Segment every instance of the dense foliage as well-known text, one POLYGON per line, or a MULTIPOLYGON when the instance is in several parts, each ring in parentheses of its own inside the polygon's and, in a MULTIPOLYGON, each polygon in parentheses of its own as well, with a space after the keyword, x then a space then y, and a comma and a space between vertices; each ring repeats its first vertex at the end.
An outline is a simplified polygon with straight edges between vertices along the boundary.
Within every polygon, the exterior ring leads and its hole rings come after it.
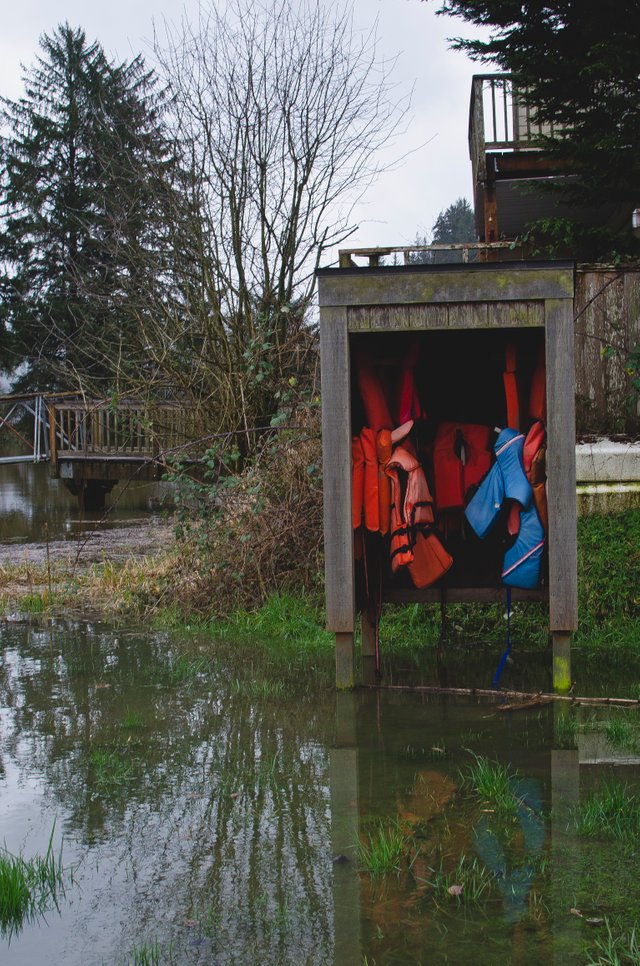
POLYGON ((25 365, 23 387, 34 388, 109 388, 120 369, 139 364, 127 352, 131 320, 122 296, 126 280, 136 276, 139 252, 153 245, 157 222, 150 162, 161 165, 166 152, 153 80, 139 57, 128 63, 110 64, 98 43, 88 44, 85 33, 66 24, 40 39, 41 57, 24 73, 25 95, 16 103, 3 98, 1 118, 6 133, 1 142, 0 221, 1 308, 2 326, 14 335, 12 363, 25 365))
MULTIPOLYGON (((553 124, 555 136, 545 139, 544 145, 561 163, 566 162, 576 179, 565 180, 559 189, 563 197, 577 206, 610 204, 622 212, 618 228, 632 246, 629 232, 631 213, 640 203, 638 193, 640 176, 640 75, 638 71, 638 50, 640 46, 640 7, 635 0, 619 0, 609 19, 601 5, 590 5, 577 0, 444 0, 439 11, 489 30, 485 39, 455 39, 453 44, 476 60, 515 74, 539 120, 553 124)), ((567 224, 555 228, 561 242, 573 241, 567 224)), ((593 236, 583 232, 583 243, 595 252, 593 236)), ((553 232, 554 225, 546 225, 547 231, 553 232)))

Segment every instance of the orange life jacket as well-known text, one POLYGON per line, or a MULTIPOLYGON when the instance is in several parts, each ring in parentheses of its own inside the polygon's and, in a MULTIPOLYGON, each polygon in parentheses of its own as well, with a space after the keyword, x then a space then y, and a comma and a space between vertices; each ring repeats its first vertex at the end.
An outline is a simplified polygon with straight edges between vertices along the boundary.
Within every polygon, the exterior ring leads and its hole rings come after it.
POLYGON ((413 343, 405 355, 402 365, 397 397, 398 403, 397 408, 398 424, 402 424, 410 420, 419 419, 423 414, 415 384, 415 369, 420 353, 419 344, 413 343))
POLYGON ((363 492, 364 525, 370 531, 377 533, 380 529, 379 489, 378 485, 379 473, 377 450, 377 432, 373 429, 366 427, 360 432, 360 438, 364 459, 363 492))
POLYGON ((371 358, 367 352, 360 350, 354 356, 357 383, 362 401, 366 426, 377 431, 384 428, 392 429, 393 423, 388 402, 379 377, 375 370, 371 358))
POLYGON ((539 351, 536 366, 532 375, 529 398, 529 415, 532 419, 546 421, 546 381, 545 358, 544 347, 542 346, 539 351))
POLYGON ((359 436, 352 437, 352 526, 355 531, 360 527, 363 521, 364 503, 364 455, 361 440, 359 436))
POLYGON ((439 579, 452 566, 453 560, 434 533, 425 529, 432 525, 434 518, 431 496, 423 470, 409 441, 405 439, 395 447, 391 458, 385 467, 385 471, 391 482, 391 571, 395 573, 405 565, 416 588, 427 587, 439 579))
POLYGON ((385 472, 385 468, 391 458, 393 445, 391 430, 383 429, 378 432, 376 444, 378 464, 378 492, 379 514, 379 530, 383 536, 389 533, 391 508, 391 486, 389 478, 385 472))
POLYGON ((517 357, 516 346, 512 343, 508 343, 505 352, 505 369, 503 375, 506 403, 507 427, 514 429, 520 429, 520 405, 516 372, 517 362, 517 357))
POLYGON ((438 427, 434 443, 433 463, 434 467, 435 500, 438 511, 464 508, 466 494, 471 486, 478 484, 491 467, 491 443, 492 431, 490 427, 480 425, 443 422, 438 427))

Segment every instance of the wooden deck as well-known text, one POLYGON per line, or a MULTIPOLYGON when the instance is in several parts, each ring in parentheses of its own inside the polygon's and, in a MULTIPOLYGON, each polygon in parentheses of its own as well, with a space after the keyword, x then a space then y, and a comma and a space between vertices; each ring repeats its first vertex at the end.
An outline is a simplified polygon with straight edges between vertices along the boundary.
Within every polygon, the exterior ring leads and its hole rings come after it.
POLYGON ((70 490, 93 505, 101 505, 107 492, 120 480, 134 478, 140 481, 159 481, 166 472, 168 458, 184 450, 199 434, 194 412, 178 404, 169 403, 149 407, 136 400, 122 400, 115 404, 107 400, 65 399, 48 400, 48 421, 51 476, 63 480, 70 490))
MULTIPOLYGON (((538 179, 569 179, 572 173, 567 165, 560 167, 545 149, 544 138, 558 136, 559 128, 537 122, 535 107, 530 105, 510 74, 481 74, 473 77, 470 101, 468 142, 473 175, 475 220, 478 239, 489 243, 505 239, 515 239, 525 233, 529 224, 541 218, 575 216, 576 212, 554 194, 531 191, 531 186, 538 179)), ((611 205, 580 209, 580 221, 590 225, 607 224, 615 228, 624 225, 630 217, 630 212, 611 205)))

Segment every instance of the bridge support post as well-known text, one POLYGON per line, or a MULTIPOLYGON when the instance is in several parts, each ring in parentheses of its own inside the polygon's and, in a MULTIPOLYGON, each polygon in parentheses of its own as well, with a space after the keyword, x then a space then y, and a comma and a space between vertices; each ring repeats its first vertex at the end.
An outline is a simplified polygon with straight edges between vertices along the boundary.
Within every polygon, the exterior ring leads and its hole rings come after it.
POLYGON ((65 480, 65 485, 74 496, 77 496, 81 511, 99 511, 105 508, 107 494, 111 491, 118 481, 114 480, 96 480, 80 479, 78 480, 65 480))

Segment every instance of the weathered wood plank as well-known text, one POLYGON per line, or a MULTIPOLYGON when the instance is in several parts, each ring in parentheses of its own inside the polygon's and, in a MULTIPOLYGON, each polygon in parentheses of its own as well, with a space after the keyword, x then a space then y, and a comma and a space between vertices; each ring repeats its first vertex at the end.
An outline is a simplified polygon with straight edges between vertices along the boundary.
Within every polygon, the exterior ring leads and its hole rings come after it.
POLYGON ((402 306, 375 305, 367 306, 351 306, 347 307, 348 329, 354 332, 404 330, 429 330, 451 328, 538 327, 544 326, 544 303, 540 301, 514 301, 510 302, 464 303, 439 303, 424 305, 413 304, 402 306))
POLYGON ((575 479, 575 406, 574 399, 573 318, 571 301, 550 299, 546 303, 547 413, 547 458, 549 530, 549 604, 551 631, 568 632, 577 628, 577 553, 575 479))
POLYGON ((469 265, 453 266, 446 270, 439 267, 415 266, 384 267, 377 269, 321 269, 318 273, 319 302, 321 307, 355 305, 393 305, 417 303, 502 301, 573 297, 573 267, 558 265, 552 267, 533 263, 510 265, 469 265))
POLYGON ((325 586, 328 629, 338 633, 353 633, 355 626, 354 571, 351 518, 351 482, 350 357, 348 341, 346 309, 322 309, 320 328, 323 454, 325 565, 325 586))

